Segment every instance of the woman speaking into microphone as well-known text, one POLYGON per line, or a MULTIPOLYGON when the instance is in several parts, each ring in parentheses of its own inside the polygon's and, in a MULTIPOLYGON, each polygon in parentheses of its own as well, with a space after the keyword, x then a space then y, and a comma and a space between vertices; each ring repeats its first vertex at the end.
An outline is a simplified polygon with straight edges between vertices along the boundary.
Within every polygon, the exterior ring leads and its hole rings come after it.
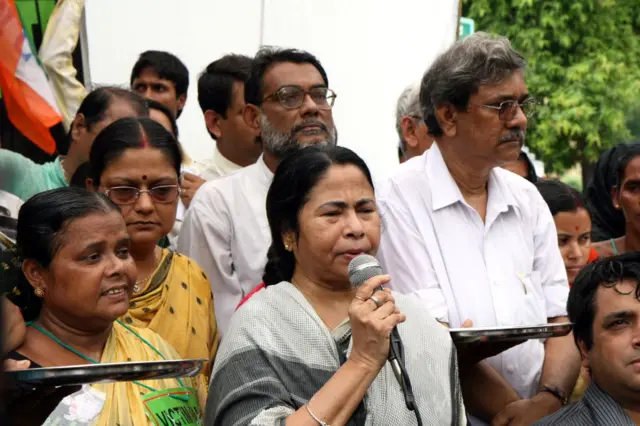
POLYGON ((466 425, 466 420, 458 378, 455 348, 446 329, 437 322, 417 299, 378 289, 393 278, 383 275, 373 277, 356 289, 350 285, 347 265, 360 254, 375 255, 380 241, 381 219, 377 210, 371 175, 363 160, 347 148, 314 146, 302 149, 285 158, 278 168, 267 196, 267 215, 272 237, 264 278, 267 288, 257 293, 234 314, 229 330, 218 351, 206 411, 206 424, 219 425, 420 425, 416 414, 407 409, 402 389, 388 361, 391 331, 396 325, 404 344, 404 363, 423 425, 466 425))

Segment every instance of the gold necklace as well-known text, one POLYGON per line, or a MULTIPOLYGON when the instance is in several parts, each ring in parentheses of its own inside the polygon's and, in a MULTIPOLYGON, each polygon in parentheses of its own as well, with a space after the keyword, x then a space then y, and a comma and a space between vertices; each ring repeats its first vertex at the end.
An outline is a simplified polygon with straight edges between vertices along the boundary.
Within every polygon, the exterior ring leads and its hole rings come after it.
POLYGON ((148 281, 152 278, 159 263, 157 254, 156 253, 154 249, 154 266, 153 270, 151 274, 145 278, 141 280, 137 280, 133 288, 133 292, 136 293, 140 292, 141 290, 145 288, 148 281))

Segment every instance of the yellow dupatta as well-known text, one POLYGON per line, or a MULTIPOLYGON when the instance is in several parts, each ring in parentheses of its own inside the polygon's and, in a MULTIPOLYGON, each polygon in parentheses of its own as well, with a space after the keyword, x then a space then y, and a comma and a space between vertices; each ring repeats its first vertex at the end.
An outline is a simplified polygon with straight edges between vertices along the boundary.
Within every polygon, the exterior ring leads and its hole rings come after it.
MULTIPOLYGON (((152 424, 148 419, 144 411, 143 400, 144 396, 151 391, 132 382, 117 382, 119 383, 98 384, 92 386, 97 390, 106 394, 105 403, 95 426, 143 426, 152 424)), ((134 361, 159 361, 164 359, 140 339, 120 324, 115 323, 102 354, 100 363, 114 363, 134 361)), ((168 360, 176 360, 182 357, 163 339, 151 330, 131 328, 155 348, 168 360)), ((159 390, 181 387, 177 379, 158 379, 141 382, 147 386, 159 390)), ((198 390, 196 382, 193 378, 181 378, 185 387, 191 387, 198 390)))
MULTIPOLYGON (((122 319, 126 324, 141 328, 149 328, 157 333, 176 349, 183 359, 194 358, 203 358, 213 361, 218 345, 218 336, 210 283, 203 271, 195 262, 186 256, 163 249, 162 258, 151 279, 150 283, 143 293, 132 297, 129 311, 122 319)), ((203 368, 203 373, 207 378, 210 374, 212 362, 203 368)))

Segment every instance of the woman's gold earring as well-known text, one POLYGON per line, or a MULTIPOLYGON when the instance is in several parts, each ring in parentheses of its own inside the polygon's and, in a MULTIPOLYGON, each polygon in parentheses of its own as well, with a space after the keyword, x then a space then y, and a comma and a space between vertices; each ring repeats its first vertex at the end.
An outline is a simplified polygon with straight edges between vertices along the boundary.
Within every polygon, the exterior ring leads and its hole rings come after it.
POLYGON ((34 291, 34 293, 37 297, 42 298, 44 295, 44 291, 40 288, 36 288, 34 291))

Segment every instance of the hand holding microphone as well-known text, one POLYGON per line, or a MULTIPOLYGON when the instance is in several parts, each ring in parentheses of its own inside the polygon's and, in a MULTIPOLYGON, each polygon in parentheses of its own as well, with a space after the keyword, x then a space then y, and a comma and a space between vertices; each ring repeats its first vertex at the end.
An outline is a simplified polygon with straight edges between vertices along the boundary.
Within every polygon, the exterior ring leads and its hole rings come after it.
POLYGON ((350 307, 350 317, 352 322, 353 342, 352 356, 362 356, 360 352, 356 352, 356 342, 358 342, 358 350, 373 356, 364 360, 373 360, 379 371, 388 359, 405 398, 405 402, 408 409, 415 412, 419 426, 423 424, 417 407, 410 380, 404 364, 404 351, 397 325, 405 321, 406 317, 395 305, 395 301, 389 289, 381 287, 390 281, 390 277, 384 274, 376 258, 366 254, 362 254, 351 260, 348 266, 349 280, 352 286, 358 289, 356 296, 350 307))
MULTIPOLYGON (((390 278, 384 274, 376 258, 367 254, 362 254, 351 260, 348 266, 348 274, 351 285, 357 289, 376 277, 386 277, 382 282, 374 281, 379 284, 377 288, 379 291, 386 292, 391 296, 389 291, 384 289, 381 285, 389 282, 390 278)), ((389 342, 391 346, 388 352, 388 359, 391 364, 394 373, 399 384, 404 388, 406 384, 404 380, 399 358, 403 358, 403 346, 400 336, 395 325, 391 330, 390 338, 389 342)), ((370 298, 375 302, 377 297, 374 293, 370 298)), ((379 307, 383 303, 376 303, 379 307)))
POLYGON ((349 309, 349 315, 351 323, 353 338, 353 348, 350 358, 355 361, 359 361, 368 367, 377 371, 381 369, 389 356, 390 338, 393 329, 399 324, 406 320, 406 316, 399 311, 389 289, 383 289, 382 286, 390 281, 390 277, 386 275, 378 275, 370 278, 357 289, 356 295, 349 309))

